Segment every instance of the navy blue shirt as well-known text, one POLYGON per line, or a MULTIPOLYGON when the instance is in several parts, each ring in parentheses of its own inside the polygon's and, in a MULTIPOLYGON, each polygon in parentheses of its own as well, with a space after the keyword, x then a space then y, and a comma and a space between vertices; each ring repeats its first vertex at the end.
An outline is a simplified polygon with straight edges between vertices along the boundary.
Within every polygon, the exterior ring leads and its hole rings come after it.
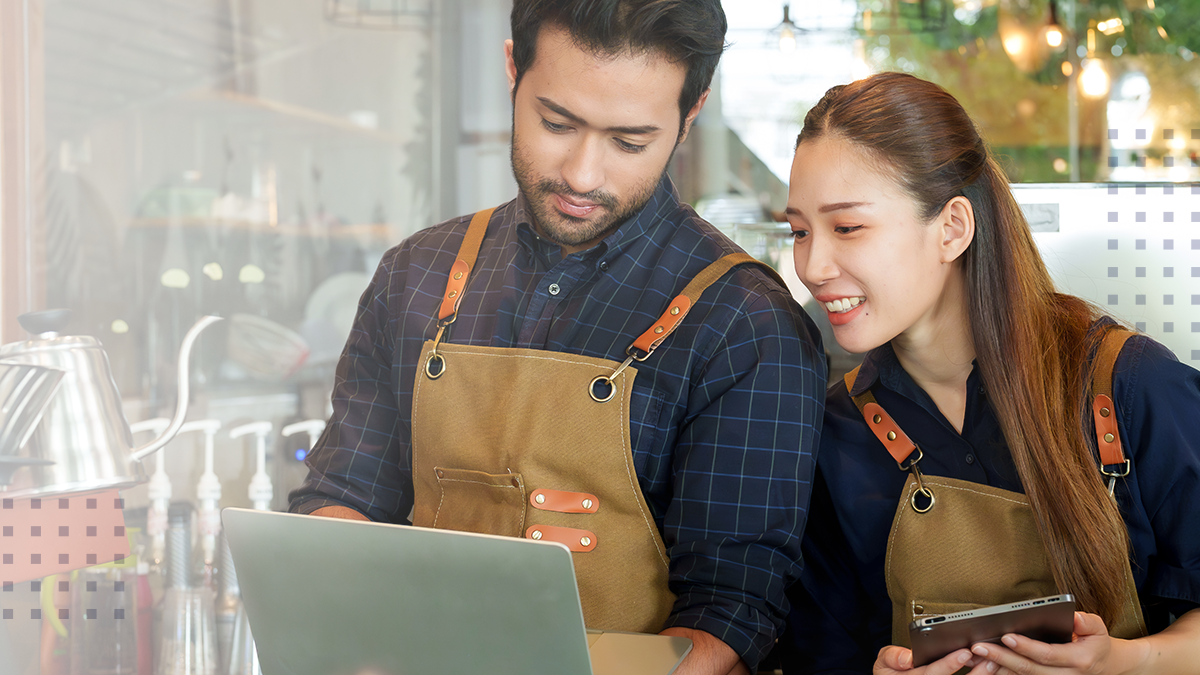
MULTIPOLYGON (((788 592, 793 602, 789 626, 781 642, 787 673, 869 673, 880 649, 891 643, 892 608, 883 573, 888 535, 907 477, 870 431, 842 381, 830 384, 817 472, 803 546, 805 566, 800 582, 788 592)), ((1143 335, 1129 339, 1115 363, 1113 388, 1124 450, 1131 463, 1131 474, 1117 481, 1115 494, 1132 542, 1132 570, 1148 627, 1154 633, 1166 626, 1169 612, 1177 616, 1200 606, 1200 372, 1178 362, 1169 350, 1143 335)), ((968 377, 966 409, 961 433, 957 432, 928 396, 901 367, 889 343, 867 354, 855 383, 855 396, 869 387, 881 405, 923 450, 921 465, 924 474, 961 479, 1020 493, 1024 492, 977 366, 968 377)))
MULTIPOLYGON (((785 589, 796 577, 823 405, 826 371, 818 331, 786 290, 756 265, 742 265, 708 289, 670 337, 638 369, 632 389, 631 424, 632 455, 641 488, 669 552, 669 587, 679 597, 667 625, 701 629, 725 641, 753 668, 771 646, 787 615, 785 589)), ((643 209, 594 248, 562 257, 560 246, 537 237, 523 196, 496 209, 448 339, 452 344, 539 349, 624 361, 626 348, 660 316, 670 301, 704 266, 739 248, 680 201, 666 178, 643 209)), ((304 484, 290 495, 292 511, 308 513, 327 505, 346 505, 379 522, 406 523, 412 506, 411 445, 412 387, 423 341, 434 337, 437 309, 470 218, 465 216, 417 233, 386 253, 361 300, 355 323, 338 367, 329 426, 306 461, 311 472, 304 484)))

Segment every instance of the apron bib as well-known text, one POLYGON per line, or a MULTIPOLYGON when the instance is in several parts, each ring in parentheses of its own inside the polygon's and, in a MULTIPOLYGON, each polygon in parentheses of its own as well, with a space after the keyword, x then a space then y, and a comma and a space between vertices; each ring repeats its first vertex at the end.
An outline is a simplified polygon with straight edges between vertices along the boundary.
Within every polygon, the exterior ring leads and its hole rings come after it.
MULTIPOLYGON (((913 507, 915 499, 919 509, 925 504, 914 476, 910 477, 897 507, 889 537, 885 565, 885 579, 893 608, 892 643, 910 648, 909 624, 916 619, 1059 594, 1033 516, 1025 495, 985 485, 944 477, 922 476, 922 485, 934 495, 933 505, 923 514, 913 507)), ((1117 623, 1107 627, 1110 635, 1126 639, 1144 636, 1146 632, 1131 571, 1126 563, 1125 607, 1117 623)))
MULTIPOLYGON (((868 390, 853 398, 870 429, 903 471, 912 471, 898 503, 887 545, 884 576, 893 608, 892 643, 910 648, 909 624, 918 617, 945 614, 1059 594, 1046 552, 1037 530, 1035 517, 1025 495, 985 485, 950 478, 925 476, 917 466, 924 454, 883 409, 868 390)), ((1129 463, 1120 452, 1111 397, 1111 375, 1116 356, 1129 333, 1112 330, 1100 349, 1094 383, 1097 435, 1101 453, 1101 472, 1109 478, 1110 495, 1114 478, 1128 475, 1129 463)), ((1123 611, 1114 624, 1107 627, 1111 636, 1130 639, 1147 635, 1130 563, 1126 555, 1123 611)), ((846 390, 852 391, 858 368, 845 375, 846 390)))
POLYGON ((757 262, 745 253, 724 257, 699 274, 669 305, 662 317, 628 349, 625 363, 543 350, 456 345, 442 341, 455 316, 491 214, 491 209, 475 215, 454 265, 439 317, 437 338, 425 343, 415 380, 412 416, 413 525, 561 542, 572 551, 585 623, 591 629, 658 633, 676 601, 667 584, 669 555, 637 481, 630 439, 630 399, 637 372, 632 361, 644 361, 675 328, 705 288, 738 263, 757 262))

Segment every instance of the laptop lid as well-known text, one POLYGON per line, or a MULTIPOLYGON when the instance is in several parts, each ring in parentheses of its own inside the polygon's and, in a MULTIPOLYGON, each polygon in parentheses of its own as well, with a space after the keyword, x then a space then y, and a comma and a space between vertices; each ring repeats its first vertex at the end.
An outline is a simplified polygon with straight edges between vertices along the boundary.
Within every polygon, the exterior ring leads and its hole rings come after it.
MULTIPOLYGON (((405 675, 413 673, 592 673, 570 550, 560 544, 470 533, 228 508, 222 518, 264 675, 405 675)), ((690 648, 690 641, 656 636, 605 634, 605 640, 635 639, 677 664, 690 648)), ((627 653, 619 641, 616 653, 627 653)))

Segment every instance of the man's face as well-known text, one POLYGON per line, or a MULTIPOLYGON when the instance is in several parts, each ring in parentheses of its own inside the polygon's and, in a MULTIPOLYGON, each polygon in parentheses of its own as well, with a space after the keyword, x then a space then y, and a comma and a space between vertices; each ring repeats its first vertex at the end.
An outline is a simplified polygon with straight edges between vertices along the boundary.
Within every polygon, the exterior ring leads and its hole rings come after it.
MULTIPOLYGON (((678 141, 682 141, 678 102, 686 74, 684 67, 655 54, 596 56, 575 46, 565 31, 545 26, 540 31, 534 65, 525 71, 514 97, 512 161, 517 183, 529 202, 540 234, 563 247, 564 253, 583 250, 597 243, 636 213, 652 195, 678 141)), ((506 47, 510 87, 515 86, 516 72, 509 41, 506 47)), ((705 101, 702 97, 686 119, 684 133, 705 101)))

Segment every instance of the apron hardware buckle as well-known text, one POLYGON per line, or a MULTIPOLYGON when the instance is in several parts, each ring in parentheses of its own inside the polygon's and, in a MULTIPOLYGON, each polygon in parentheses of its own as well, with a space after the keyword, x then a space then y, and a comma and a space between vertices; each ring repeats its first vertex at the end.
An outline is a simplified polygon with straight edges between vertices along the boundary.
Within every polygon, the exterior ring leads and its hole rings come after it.
POLYGON ((908 466, 916 481, 917 488, 912 494, 910 498, 910 504, 914 511, 921 514, 929 512, 933 507, 936 501, 934 493, 924 485, 922 475, 917 464, 923 456, 918 447, 918 457, 910 462, 908 466), (917 500, 918 494, 928 499, 928 504, 923 507, 919 506, 917 500))
MULTIPOLYGON (((1117 478, 1122 478, 1126 476, 1130 473, 1130 460, 1126 459, 1124 463, 1122 471, 1109 471, 1106 466, 1102 466, 1100 470, 1103 475, 1108 476, 1108 492, 1110 496, 1114 496, 1115 484, 1117 478)), ((1120 465, 1111 465, 1114 466, 1122 466, 1120 465)))
POLYGON ((451 316, 448 320, 438 321, 438 329, 430 353, 425 362, 425 373, 429 379, 435 380, 445 373, 446 367, 446 363, 444 357, 438 353, 437 349, 449 325, 453 323, 457 314, 451 316), (432 367, 436 360, 440 365, 435 373, 432 367))
POLYGON ((643 362, 649 358, 655 348, 653 347, 646 351, 644 355, 639 356, 634 352, 641 351, 632 345, 627 348, 625 352, 630 358, 639 362, 643 362))
POLYGON ((445 360, 443 356, 437 353, 436 349, 431 352, 426 360, 425 367, 425 372, 428 378, 432 380, 436 380, 444 374, 446 369, 445 360), (440 364, 436 371, 433 370, 433 363, 436 361, 440 364))
POLYGON ((594 401, 601 403, 607 402, 615 396, 616 390, 614 383, 615 379, 636 359, 636 355, 631 355, 611 374, 606 376, 602 375, 597 377, 592 380, 589 386, 589 394, 594 401), (596 384, 603 384, 609 388, 607 396, 601 395, 597 393, 596 384))

